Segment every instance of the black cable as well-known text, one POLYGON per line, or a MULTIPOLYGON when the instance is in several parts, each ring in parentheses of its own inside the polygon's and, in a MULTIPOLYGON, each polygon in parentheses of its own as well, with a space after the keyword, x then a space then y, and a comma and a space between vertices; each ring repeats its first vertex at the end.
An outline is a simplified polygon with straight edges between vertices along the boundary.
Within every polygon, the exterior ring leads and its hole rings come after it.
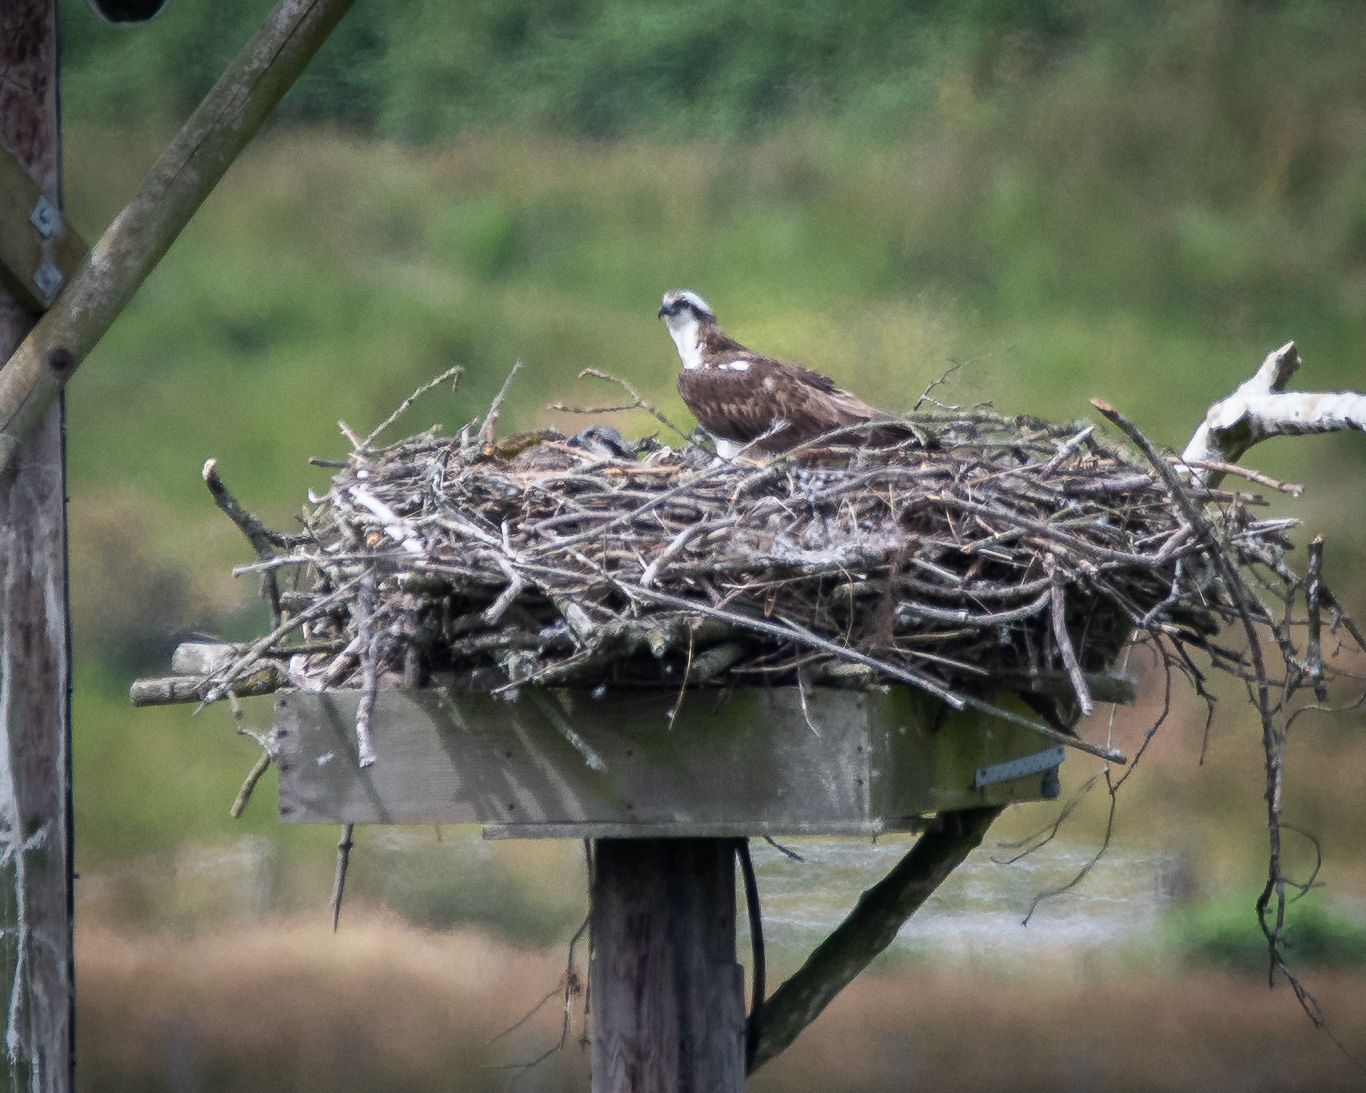
POLYGON ((746 1025, 745 1050, 745 1071, 747 1075, 752 1072, 759 1042, 762 1010, 766 991, 766 961, 762 922, 757 885, 747 838, 737 839, 736 851, 743 879, 751 939, 752 957, 752 996, 749 1016, 746 1025))

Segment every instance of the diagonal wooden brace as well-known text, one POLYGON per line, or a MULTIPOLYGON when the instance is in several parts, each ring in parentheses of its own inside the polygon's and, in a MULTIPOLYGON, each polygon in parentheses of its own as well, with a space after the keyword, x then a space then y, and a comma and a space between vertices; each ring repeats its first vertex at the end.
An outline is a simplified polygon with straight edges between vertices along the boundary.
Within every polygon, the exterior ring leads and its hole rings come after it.
POLYGON ((134 199, 118 214, 28 337, 0 371, 0 473, 8 466, 22 441, 32 432, 71 375, 113 322, 195 212, 295 80, 354 0, 279 0, 259 30, 236 57, 157 162, 134 199))

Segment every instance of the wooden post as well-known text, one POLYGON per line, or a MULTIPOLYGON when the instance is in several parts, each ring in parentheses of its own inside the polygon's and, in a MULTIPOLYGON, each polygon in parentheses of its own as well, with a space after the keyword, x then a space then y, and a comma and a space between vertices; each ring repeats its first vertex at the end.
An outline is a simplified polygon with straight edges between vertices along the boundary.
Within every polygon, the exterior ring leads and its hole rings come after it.
POLYGON ((594 953, 589 985, 593 1016, 592 1093, 742 1093, 745 1081, 743 972, 735 958, 735 839, 673 839, 600 839, 595 842, 591 903, 591 923, 594 953))
MULTIPOLYGON (((65 577, 65 477, 62 406, 52 404, 0 479, 0 844, 4 851, 0 874, 0 986, 5 1000, 5 1089, 59 1093, 73 1088, 73 979, 67 627, 65 577)), ((57 74, 56 0, 0 0, 0 142, 29 172, 55 207, 60 199, 57 74)), ((0 359, 8 358, 35 320, 0 289, 0 359)))

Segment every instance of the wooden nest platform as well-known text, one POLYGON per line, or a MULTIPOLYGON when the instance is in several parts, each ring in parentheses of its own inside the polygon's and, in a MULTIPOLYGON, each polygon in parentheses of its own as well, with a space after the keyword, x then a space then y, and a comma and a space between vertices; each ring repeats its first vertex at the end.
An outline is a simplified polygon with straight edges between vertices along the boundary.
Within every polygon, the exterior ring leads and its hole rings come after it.
POLYGON ((1158 470, 1097 439, 1092 427, 974 411, 914 415, 915 437, 896 447, 867 448, 857 426, 765 459, 722 461, 698 443, 673 449, 651 438, 627 444, 610 427, 594 426, 569 439, 552 430, 501 438, 423 434, 380 448, 357 445, 321 497, 311 495, 298 533, 269 533, 236 507, 209 466, 205 478, 256 545, 260 560, 236 571, 263 573, 277 624, 269 634, 208 669, 196 692, 208 699, 291 686, 306 690, 414 688, 432 684, 511 697, 529 683, 595 691, 818 684, 850 688, 907 683, 954 705, 993 706, 992 695, 1021 693, 1060 730, 1116 684, 1103 674, 1134 630, 1238 664, 1214 639, 1235 612, 1211 577, 1214 552, 1281 567, 1286 520, 1252 520, 1250 493, 1201 490, 1202 519, 1186 518, 1158 470))

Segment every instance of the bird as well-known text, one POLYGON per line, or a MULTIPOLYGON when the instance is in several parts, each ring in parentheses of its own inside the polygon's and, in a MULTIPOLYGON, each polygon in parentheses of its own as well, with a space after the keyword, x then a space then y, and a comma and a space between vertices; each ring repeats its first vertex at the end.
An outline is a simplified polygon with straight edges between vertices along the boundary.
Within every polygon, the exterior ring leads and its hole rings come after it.
POLYGON ((684 403, 716 442, 717 455, 731 459, 748 445, 765 453, 781 452, 842 427, 873 422, 888 424, 849 436, 847 443, 881 446, 897 443, 912 435, 896 418, 837 387, 832 379, 802 365, 756 353, 721 331, 711 305, 689 288, 664 292, 657 316, 663 319, 683 365, 676 384, 684 403))
POLYGON ((604 423, 596 423, 586 427, 568 439, 567 444, 571 447, 578 448, 599 459, 630 460, 635 458, 635 452, 615 427, 604 423))

